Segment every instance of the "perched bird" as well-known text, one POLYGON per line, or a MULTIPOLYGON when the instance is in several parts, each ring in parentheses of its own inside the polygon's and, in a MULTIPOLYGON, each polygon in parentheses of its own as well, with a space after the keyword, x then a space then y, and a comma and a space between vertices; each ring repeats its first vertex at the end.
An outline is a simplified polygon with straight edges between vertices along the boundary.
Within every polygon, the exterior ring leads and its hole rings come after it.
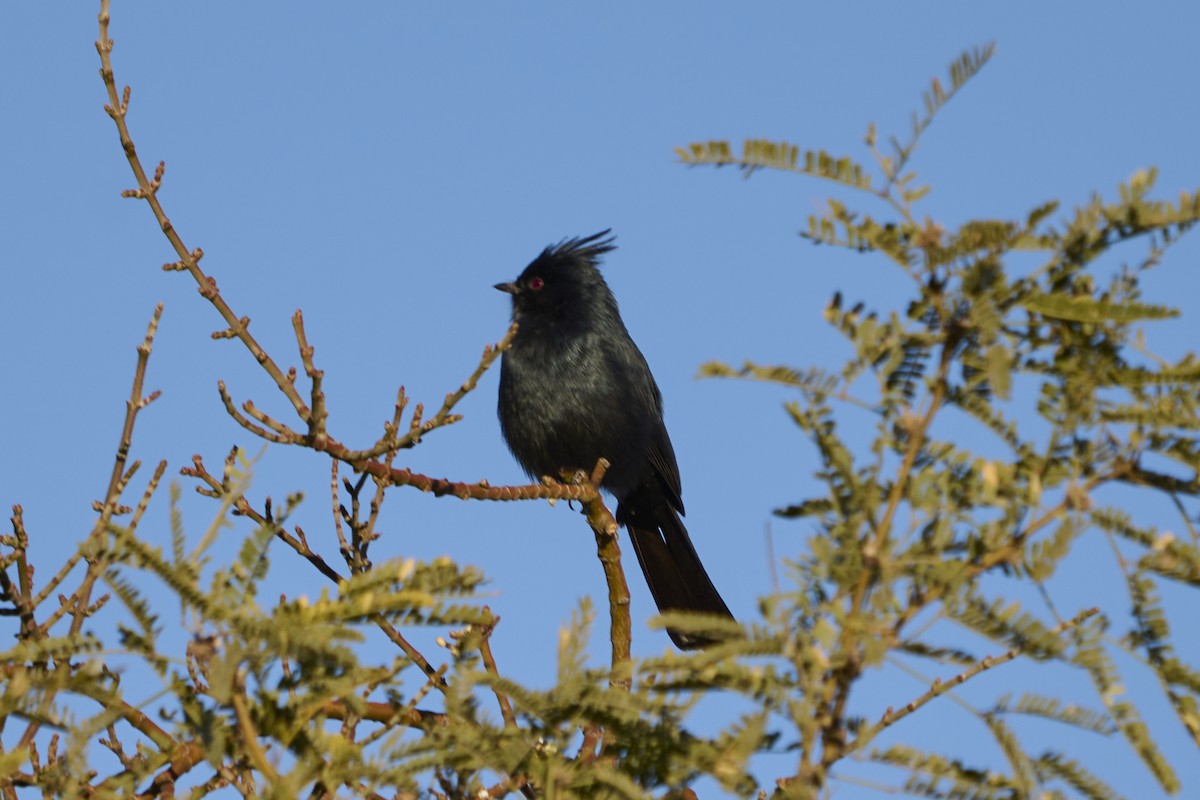
MULTIPOLYGON (((609 230, 587 237, 566 240, 545 249, 514 282, 497 284, 495 288, 512 295, 512 318, 519 326, 513 345, 502 357, 498 410, 503 436, 516 459, 531 477, 560 476, 563 470, 591 471, 601 456, 611 462, 601 485, 617 498, 616 520, 628 529, 637 558, 659 609, 732 616, 706 572, 682 522, 681 481, 675 455, 663 421, 661 394, 645 359, 623 325, 616 300, 597 267, 602 255, 616 249, 609 230)), ((672 641, 683 650, 710 645, 709 638, 668 629, 672 641)))

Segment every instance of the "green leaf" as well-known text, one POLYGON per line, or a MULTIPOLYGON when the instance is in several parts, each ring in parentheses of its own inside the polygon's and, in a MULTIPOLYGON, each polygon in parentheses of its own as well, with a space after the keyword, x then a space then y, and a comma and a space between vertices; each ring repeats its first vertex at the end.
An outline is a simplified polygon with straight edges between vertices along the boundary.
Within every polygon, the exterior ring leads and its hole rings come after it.
POLYGON ((1031 296, 1021 301, 1021 305, 1029 311, 1045 316, 1069 321, 1091 323, 1128 323, 1140 320, 1158 320, 1179 317, 1179 311, 1170 307, 1136 303, 1113 303, 1093 300, 1086 297, 1074 297, 1061 294, 1031 296))

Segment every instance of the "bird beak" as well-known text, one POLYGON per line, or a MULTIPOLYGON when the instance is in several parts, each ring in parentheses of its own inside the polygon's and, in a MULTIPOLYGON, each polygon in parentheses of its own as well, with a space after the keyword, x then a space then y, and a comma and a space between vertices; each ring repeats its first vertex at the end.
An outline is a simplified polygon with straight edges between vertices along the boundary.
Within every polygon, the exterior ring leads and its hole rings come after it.
POLYGON ((520 293, 520 288, 517 284, 510 282, 505 283, 500 283, 495 285, 494 288, 498 290, 515 296, 520 293))

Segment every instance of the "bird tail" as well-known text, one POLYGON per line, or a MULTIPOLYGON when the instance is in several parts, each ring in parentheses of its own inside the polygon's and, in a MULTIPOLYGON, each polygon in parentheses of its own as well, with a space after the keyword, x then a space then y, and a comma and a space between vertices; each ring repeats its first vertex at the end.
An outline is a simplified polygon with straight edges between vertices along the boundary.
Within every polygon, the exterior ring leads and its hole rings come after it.
MULTIPOLYGON (((635 553, 653 597, 660 612, 673 611, 698 612, 734 618, 708 575, 677 512, 664 508, 650 519, 638 519, 639 515, 632 512, 626 522, 635 553)), ((668 634, 677 647, 684 650, 701 648, 714 643, 711 638, 668 628, 668 634)))

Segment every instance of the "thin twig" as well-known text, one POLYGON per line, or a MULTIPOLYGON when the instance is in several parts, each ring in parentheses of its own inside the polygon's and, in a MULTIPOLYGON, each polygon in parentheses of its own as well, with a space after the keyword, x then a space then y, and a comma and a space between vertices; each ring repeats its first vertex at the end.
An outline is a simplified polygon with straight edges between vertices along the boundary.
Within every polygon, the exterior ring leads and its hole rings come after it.
MULTIPOLYGON (((156 306, 143 341, 137 348, 137 362, 119 442, 107 490, 101 503, 99 516, 87 538, 90 543, 107 534, 112 517, 121 509, 119 502, 120 495, 134 468, 126 469, 137 415, 158 394, 144 395, 145 374, 163 308, 161 303, 156 306)), ((102 558, 89 558, 87 569, 79 586, 42 625, 47 632, 65 612, 72 615, 68 636, 78 636, 85 620, 101 606, 106 598, 92 604, 91 597, 96 582, 106 566, 102 558)), ((40 703, 37 718, 48 718, 48 712, 53 703, 56 691, 52 689, 47 691, 40 703)), ((17 749, 28 746, 40 728, 40 723, 33 719, 23 734, 17 749)))
MULTIPOLYGON (((847 753, 860 748, 881 731, 908 716, 934 699, 948 692, 985 671, 1015 659, 1023 652, 1023 648, 1015 647, 999 655, 985 657, 971 667, 947 681, 935 680, 926 692, 898 710, 889 707, 876 724, 863 731, 855 740, 846 746, 847 753)), ((1086 620, 1099 613, 1099 608, 1090 608, 1081 612, 1071 619, 1065 621, 1050 631, 1050 635, 1059 635, 1082 624, 1086 620)))
POLYGON ((586 518, 595 535, 598 556, 605 574, 609 602, 612 679, 613 685, 628 690, 631 684, 630 675, 632 625, 630 615, 630 594, 621 561, 617 522, 604 503, 597 488, 602 481, 609 464, 603 457, 598 462, 586 486, 590 487, 592 496, 583 502, 586 518))
POLYGON ((344 534, 339 495, 339 461, 331 458, 331 479, 330 483, 332 504, 332 511, 336 536, 339 543, 340 552, 345 560, 350 563, 353 557, 351 547, 344 534))
POLYGON ((164 234, 179 257, 179 261, 164 265, 167 271, 187 271, 196 282, 202 295, 215 307, 228 326, 228 331, 218 333, 220 337, 235 337, 242 341, 292 404, 301 419, 307 420, 310 412, 293 385, 248 330, 249 319, 237 316, 220 295, 214 279, 203 272, 199 265, 204 252, 200 249, 189 250, 170 221, 157 197, 166 164, 160 161, 153 180, 147 177, 126 122, 131 90, 127 85, 119 95, 116 85, 112 62, 113 40, 109 38, 110 0, 102 0, 99 18, 99 39, 95 44, 101 60, 101 76, 107 90, 109 101, 104 108, 116 125, 122 147, 138 185, 137 189, 125 196, 146 200, 164 234))
MULTIPOLYGON (((268 441, 284 444, 293 444, 298 443, 300 439, 299 435, 289 430, 290 435, 269 431, 262 427, 255 424, 245 417, 237 408, 228 392, 223 380, 218 382, 218 391, 228 414, 241 426, 255 435, 268 441)), ((253 408, 252 404, 248 403, 249 407, 253 408)))
MULTIPOLYGON (((408 402, 402 386, 399 390, 393 422, 389 430, 385 425, 385 436, 371 448, 360 450, 349 449, 337 443, 341 452, 335 456, 352 465, 371 461, 385 455, 415 446, 424 434, 435 429, 458 421, 459 417, 450 413, 460 400, 477 387, 478 381, 501 354, 511 348, 517 329, 517 324, 513 323, 499 342, 486 346, 477 367, 457 391, 446 395, 442 406, 431 419, 422 422, 423 406, 419 404, 414 411, 409 431, 404 437, 394 438, 399 426, 401 415, 408 402)), ((332 450, 326 446, 320 448, 332 454, 332 450)))
MULTIPOLYGON (((492 615, 489 607, 484 606, 483 613, 490 618, 486 624, 480 627, 479 633, 481 638, 479 649, 485 671, 497 678, 501 677, 490 644, 490 638, 500 620, 499 616, 492 615)), ((511 703, 506 694, 496 688, 494 692, 506 727, 516 728, 516 720, 511 703)))
MULTIPOLYGON (((267 519, 265 515, 257 511, 244 496, 240 495, 233 499, 233 510, 239 515, 247 517, 261 526, 270 528, 276 536, 287 544, 333 582, 338 583, 343 579, 320 555, 312 551, 299 528, 295 537, 285 529, 267 519)), ((206 470, 201 456, 193 455, 193 467, 185 467, 180 470, 180 474, 200 480, 209 488, 203 491, 206 495, 219 499, 225 499, 230 492, 226 480, 219 480, 206 470)), ((202 490, 198 485, 197 490, 202 490)))
POLYGON ((230 695, 242 740, 251 761, 256 769, 264 775, 270 782, 275 783, 279 781, 279 775, 267 759, 266 754, 258 740, 258 734, 251 717, 245 692, 244 678, 240 674, 236 674, 230 695))
POLYGON ((38 630, 34 612, 38 604, 31 601, 32 589, 32 571, 27 558, 28 536, 24 526, 23 508, 18 504, 12 507, 13 513, 11 520, 14 535, 18 578, 16 586, 12 584, 6 569, 0 569, 0 583, 6 596, 11 600, 21 619, 21 631, 19 637, 23 639, 35 635, 38 630))
POLYGON ((345 457, 348 452, 338 443, 331 440, 325 440, 315 447, 349 464, 357 470, 367 472, 376 477, 388 480, 392 485, 413 487, 436 496, 453 496, 464 499, 499 501, 515 501, 539 499, 550 499, 576 501, 585 504, 599 498, 599 489, 588 483, 569 484, 564 483, 516 485, 512 486, 492 486, 485 481, 468 483, 433 477, 414 472, 407 468, 395 468, 378 461, 356 462, 350 461, 345 457))
POLYGON ((286 441, 298 443, 302 438, 300 434, 281 422, 276 420, 257 408, 252 400, 246 400, 242 405, 242 409, 254 419, 266 426, 286 441))
POLYGON ((293 316, 293 326, 304 370, 311 382, 311 413, 308 421, 309 425, 308 429, 310 438, 325 434, 326 422, 328 414, 322 385, 324 372, 315 368, 313 360, 314 348, 308 343, 303 324, 302 312, 298 309, 293 316))
MULTIPOLYGON (((904 496, 907 481, 925 441, 929 429, 946 396, 949 367, 952 360, 953 348, 950 342, 944 342, 933 389, 926 412, 909 434, 908 447, 888 497, 884 516, 876 527, 873 535, 863 547, 864 559, 878 560, 885 557, 893 519, 904 496)), ((861 669, 860 659, 853 642, 857 626, 844 624, 837 649, 842 660, 834 678, 836 685, 834 696, 822 732, 821 772, 827 774, 829 767, 841 758, 845 751, 845 710, 848 703, 851 688, 861 669)), ((850 600, 848 620, 857 620, 861 615, 875 572, 869 564, 864 564, 850 600)))

